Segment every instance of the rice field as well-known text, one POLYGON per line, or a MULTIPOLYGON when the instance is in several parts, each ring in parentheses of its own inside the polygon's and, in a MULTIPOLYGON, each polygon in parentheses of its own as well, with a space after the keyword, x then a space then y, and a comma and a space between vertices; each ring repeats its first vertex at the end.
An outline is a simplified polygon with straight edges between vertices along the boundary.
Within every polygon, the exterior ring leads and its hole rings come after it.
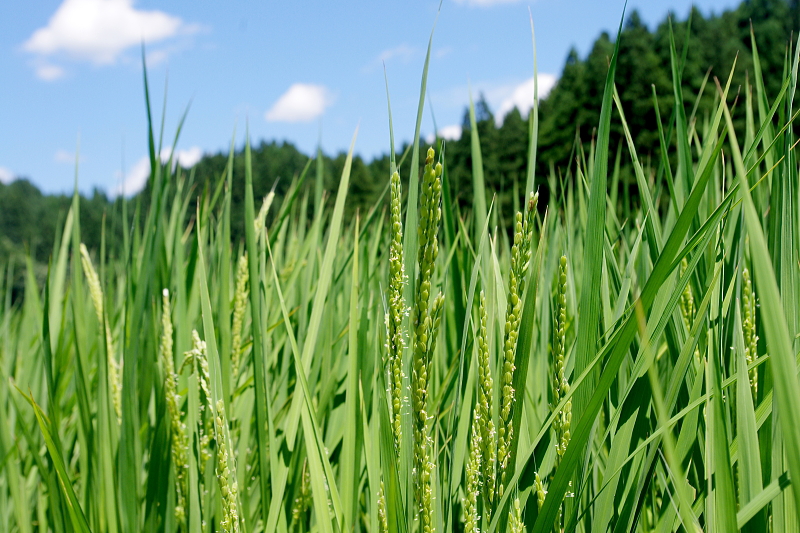
MULTIPOLYGON (((158 160, 160 149, 145 80, 152 173, 149 202, 124 205, 119 217, 128 228, 119 254, 83 247, 77 194, 52 252, 46 282, 38 285, 30 263, 1 265, 0 302, 0 532, 480 532, 800 532, 800 494, 791 484, 800 477, 800 184, 794 127, 799 50, 790 46, 781 93, 767 96, 757 54, 747 87, 731 87, 729 78, 708 78, 703 91, 716 97, 716 113, 697 117, 690 103, 658 116, 662 152, 653 158, 637 153, 614 87, 617 53, 610 60, 597 134, 576 147, 574 168, 535 176, 537 107, 530 114, 529 172, 515 199, 516 213, 500 213, 484 183, 481 148, 472 112, 473 204, 463 209, 448 180, 446 143, 419 145, 428 63, 423 72, 413 149, 392 156, 383 199, 367 212, 345 219, 352 148, 336 190, 322 192, 322 169, 310 163, 282 202, 254 197, 248 145, 244 175, 234 175, 232 161, 213 189, 194 189, 191 174, 158 160), (629 205, 618 198, 621 168, 609 154, 612 122, 626 133, 620 153, 633 170, 639 196, 629 205), (230 242, 232 190, 244 190, 246 240, 230 242), (24 299, 11 300, 11 280, 20 267, 27 272, 24 299)), ((652 95, 657 110, 668 97, 680 101, 684 43, 672 43, 673 95, 652 95)), ((387 141, 394 145, 390 110, 387 141)))

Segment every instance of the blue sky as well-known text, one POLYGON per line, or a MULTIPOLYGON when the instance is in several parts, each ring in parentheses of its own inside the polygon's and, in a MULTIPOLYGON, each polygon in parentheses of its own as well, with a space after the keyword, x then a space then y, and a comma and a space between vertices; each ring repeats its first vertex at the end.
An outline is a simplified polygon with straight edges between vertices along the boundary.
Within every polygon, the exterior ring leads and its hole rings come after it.
MULTIPOLYGON (((159 120, 166 90, 165 145, 169 146, 179 119, 189 102, 192 106, 176 149, 185 165, 196 161, 202 154, 226 150, 236 127, 238 145, 242 144, 247 123, 253 140, 286 139, 311 154, 320 140, 327 154, 346 150, 358 125, 356 151, 366 158, 389 151, 388 126, 383 63, 388 75, 397 145, 413 136, 424 53, 440 2, 434 0, 317 2, 298 0, 292 2, 95 0, 34 0, 30 2, 0 2, 0 181, 26 176, 45 192, 69 192, 74 184, 76 149, 80 145, 79 188, 86 193, 97 187, 113 194, 136 192, 146 177, 147 144, 140 47, 145 39, 155 120, 159 120)), ((625 0, 444 0, 434 35, 428 89, 438 126, 445 135, 457 135, 470 84, 474 94, 483 91, 496 114, 528 100, 534 70, 528 9, 534 17, 541 91, 554 84, 572 45, 584 56, 601 30, 616 31, 625 0)), ((628 10, 636 9, 651 28, 670 11, 685 19, 691 0, 629 0, 628 10)), ((737 0, 699 0, 694 2, 706 15, 735 7, 737 0)), ((434 132, 430 111, 426 108, 422 134, 434 132)))

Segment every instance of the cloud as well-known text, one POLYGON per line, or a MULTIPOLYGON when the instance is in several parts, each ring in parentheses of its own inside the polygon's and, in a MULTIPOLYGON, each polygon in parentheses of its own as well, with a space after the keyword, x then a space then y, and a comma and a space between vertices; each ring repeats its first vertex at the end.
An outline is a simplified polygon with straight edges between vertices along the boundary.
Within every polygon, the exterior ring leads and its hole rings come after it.
MULTIPOLYGON (((45 26, 36 30, 22 46, 24 50, 42 57, 62 54, 73 59, 90 61, 96 65, 114 64, 125 50, 142 42, 155 43, 180 34, 188 34, 197 31, 198 26, 185 24, 181 18, 156 10, 136 10, 132 0, 64 0, 45 26)), ((64 73, 61 68, 53 65, 44 64, 37 67, 37 75, 44 80, 55 79, 64 73)))
POLYGON ((454 50, 454 48, 450 46, 446 46, 436 50, 434 54, 436 58, 442 58, 447 56, 451 54, 454 50))
POLYGON ((41 79, 45 81, 53 81, 62 77, 65 72, 63 68, 59 66, 45 63, 40 65, 36 66, 36 76, 41 79))
POLYGON ((378 57, 378 63, 384 63, 395 58, 399 58, 405 62, 409 61, 412 57, 416 49, 404 43, 394 48, 384 50, 378 57))
POLYGON ((7 168, 3 167, 0 167, 0 183, 7 184, 11 183, 15 178, 15 176, 13 172, 7 168))
MULTIPOLYGON (((438 132, 438 137, 439 137, 448 141, 457 140, 461 138, 462 133, 462 129, 460 125, 455 124, 453 125, 449 125, 439 129, 438 132)), ((433 134, 429 134, 425 140, 430 144, 434 143, 436 138, 433 134)))
MULTIPOLYGON (((150 160, 149 156, 143 156, 134 165, 125 176, 121 183, 113 188, 111 193, 112 197, 121 195, 130 196, 139 192, 144 188, 151 173, 150 160)), ((202 149, 196 146, 183 150, 177 150, 173 155, 174 160, 184 168, 190 168, 199 162, 203 155, 202 149)), ((167 163, 171 154, 171 148, 165 148, 161 150, 160 158, 163 163, 167 163)))
POLYGON ((461 127, 457 124, 451 124, 450 126, 446 126, 439 130, 439 135, 442 139, 446 139, 449 141, 458 141, 461 137, 461 127))
MULTIPOLYGON (((534 93, 534 77, 531 78, 513 88, 512 93, 503 100, 495 114, 496 119, 500 120, 516 106, 525 117, 533 105, 534 93)), ((541 72, 538 76, 538 93, 539 99, 545 98, 556 83, 558 78, 555 75, 541 72)))
POLYGON ((460 125, 449 125, 439 129, 439 136, 446 140, 459 140, 462 134, 462 129, 460 125))
MULTIPOLYGON (((158 48, 148 47, 146 51, 146 63, 148 67, 152 67, 167 63, 171 57, 178 55, 192 48, 193 44, 192 39, 181 39, 173 40, 167 44, 160 45, 158 48)), ((187 33, 192 33, 196 31, 208 31, 208 28, 197 25, 187 26, 187 33)))
POLYGON ((162 64, 166 62, 169 56, 169 51, 164 49, 157 50, 146 52, 146 63, 148 67, 151 67, 162 64))
POLYGON ((386 64, 393 60, 397 59, 404 63, 408 63, 418 51, 417 49, 404 43, 395 47, 384 50, 370 62, 361 69, 363 73, 369 73, 382 68, 386 64))
MULTIPOLYGON (((58 149, 54 155, 54 160, 59 163, 74 164, 76 159, 76 155, 75 154, 63 149, 58 149)), ((80 156, 80 161, 84 160, 84 156, 80 156)))
MULTIPOLYGON (((133 166, 124 177, 121 183, 113 188, 111 195, 116 197, 121 195, 130 196, 137 193, 143 189, 150 174, 150 160, 148 156, 143 156, 133 166)), ((118 172, 117 176, 119 179, 120 175, 118 172)))
POLYGON ((466 5, 473 7, 491 7, 496 5, 516 3, 520 0, 455 0, 455 3, 459 4, 466 5))
POLYGON ((327 107, 331 105, 334 98, 326 87, 319 85, 295 83, 283 94, 265 115, 266 120, 270 122, 309 122, 321 116, 327 107))

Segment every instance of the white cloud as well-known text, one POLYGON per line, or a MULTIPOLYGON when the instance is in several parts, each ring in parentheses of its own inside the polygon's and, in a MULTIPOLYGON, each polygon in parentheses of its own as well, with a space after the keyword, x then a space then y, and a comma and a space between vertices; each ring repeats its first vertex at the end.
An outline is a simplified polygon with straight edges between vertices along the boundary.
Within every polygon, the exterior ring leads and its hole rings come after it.
POLYGON ((315 119, 322 115, 327 107, 332 104, 333 98, 329 90, 325 86, 311 84, 295 83, 283 94, 265 115, 266 120, 272 122, 307 122, 315 119))
POLYGON ((394 58, 398 58, 406 62, 411 59, 415 51, 412 47, 405 43, 393 48, 385 50, 378 56, 378 63, 384 63, 394 58))
MULTIPOLYGON (((75 154, 63 149, 58 149, 55 153, 54 160, 59 163, 71 164, 75 163, 76 156, 75 154)), ((80 161, 84 160, 84 156, 80 156, 80 161)))
POLYGON ((482 7, 489 7, 497 5, 506 4, 516 3, 520 0, 455 0, 455 3, 464 5, 482 7))
POLYGON ((162 64, 166 62, 169 56, 169 51, 164 49, 157 50, 146 52, 146 63, 148 67, 151 67, 162 64))
MULTIPOLYGON (((185 168, 190 168, 199 162, 203 155, 203 151, 199 146, 194 146, 185 150, 177 150, 173 156, 175 161, 185 168)), ((163 149, 161 153, 161 158, 164 162, 168 161, 172 149, 163 149)))
POLYGON ((454 48, 450 46, 446 46, 436 50, 434 54, 436 58, 442 58, 447 56, 451 54, 454 50, 454 48))
MULTIPOLYGON (((185 24, 182 19, 157 10, 138 10, 133 7, 134 0, 64 0, 45 26, 36 30, 22 46, 27 51, 43 57, 61 54, 80 60, 87 60, 97 65, 113 64, 126 49, 144 42, 155 43, 182 33, 191 33, 197 30, 197 26, 185 24)), ((64 73, 58 66, 44 65, 37 68, 37 74, 43 79, 52 80, 64 73)))
MULTIPOLYGON (((439 129, 438 132, 438 137, 439 137, 448 141, 460 139, 462 134, 462 129, 460 125, 454 125, 449 125, 439 129)), ((437 138, 433 134, 429 134, 425 139, 428 144, 433 144, 437 138)))
POLYGON ((362 68, 362 72, 367 73, 372 72, 378 69, 382 69, 385 64, 393 60, 397 59, 404 63, 408 63, 413 57, 418 50, 404 43, 393 48, 387 49, 383 51, 373 60, 362 68))
MULTIPOLYGON (((150 160, 149 156, 143 156, 134 165, 125 176, 121 183, 113 188, 111 195, 116 196, 123 195, 130 196, 139 192, 144 188, 151 173, 150 160)), ((191 168, 202 158, 203 152, 200 147, 195 146, 185 150, 177 150, 173 156, 174 160, 184 168, 191 168)), ((172 148, 164 148, 161 152, 160 157, 162 162, 167 162, 171 154, 172 148)))
POLYGON ((460 125, 449 125, 439 129, 439 136, 446 140, 459 140, 462 134, 462 129, 460 125))
MULTIPOLYGON (((501 121, 504 116, 516 106, 525 117, 533 105, 534 93, 534 78, 532 77, 514 88, 510 95, 503 99, 503 100, 495 114, 496 120, 501 121)), ((540 100, 546 97, 557 81, 556 75, 541 72, 538 76, 538 95, 540 100)))
POLYGON ((3 167, 0 167, 0 183, 8 184, 14 180, 15 176, 13 172, 7 168, 3 167))
MULTIPOLYGON (((467 84, 451 86, 431 93, 431 100, 437 112, 444 110, 461 114, 469 102, 470 92, 476 105, 480 97, 484 97, 496 119, 501 122, 504 115, 519 103, 522 114, 526 115, 533 102, 533 77, 521 82, 516 78, 501 80, 480 80, 467 84)), ((539 99, 545 98, 558 79, 551 74, 539 73, 539 99)))
POLYGON ((119 196, 121 195, 130 196, 137 193, 143 189, 150 174, 150 160, 148 156, 144 156, 135 163, 125 176, 123 180, 119 185, 115 186, 111 193, 112 196, 119 196))
POLYGON ((40 65, 36 66, 36 76, 41 79, 45 81, 53 81, 57 79, 62 77, 65 73, 63 68, 59 66, 45 63, 40 65))

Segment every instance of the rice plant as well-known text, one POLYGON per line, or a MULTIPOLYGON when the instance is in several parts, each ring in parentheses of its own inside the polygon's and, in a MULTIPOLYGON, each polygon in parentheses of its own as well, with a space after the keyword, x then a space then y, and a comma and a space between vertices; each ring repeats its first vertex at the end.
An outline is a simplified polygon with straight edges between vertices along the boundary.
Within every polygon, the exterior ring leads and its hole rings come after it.
MULTIPOLYGON (((799 531, 800 494, 791 483, 800 477, 800 388, 797 375, 800 344, 800 184, 793 125, 799 53, 790 45, 781 93, 767 95, 755 47, 753 83, 739 90, 723 79, 707 86, 718 102, 714 115, 694 117, 682 104, 662 116, 667 95, 654 94, 662 152, 652 161, 638 155, 614 86, 618 49, 611 58, 595 137, 575 145, 575 166, 535 176, 537 113, 530 113, 530 169, 513 217, 499 212, 484 184, 480 138, 473 118, 473 205, 462 209, 448 180, 446 143, 419 146, 428 64, 423 72, 414 144, 398 161, 392 149, 387 198, 350 220, 345 218, 353 146, 336 190, 309 199, 306 169, 279 206, 269 194, 256 212, 248 141, 244 176, 233 174, 233 154, 215 189, 195 190, 192 175, 159 160, 161 141, 149 125, 152 169, 149 201, 114 213, 130 229, 120 257, 83 246, 77 193, 53 251, 45 284, 39 287, 28 263, 25 298, 14 302, 4 280, 0 326, 0 532, 437 532, 799 531), (621 170, 609 160, 612 122, 619 127, 639 196, 623 206, 609 190, 621 170), (230 242, 232 191, 244 190, 246 241, 230 242)), ((681 64, 684 44, 672 42, 673 101, 683 103, 681 64)), ((8 281, 13 264, 2 265, 8 281)))

